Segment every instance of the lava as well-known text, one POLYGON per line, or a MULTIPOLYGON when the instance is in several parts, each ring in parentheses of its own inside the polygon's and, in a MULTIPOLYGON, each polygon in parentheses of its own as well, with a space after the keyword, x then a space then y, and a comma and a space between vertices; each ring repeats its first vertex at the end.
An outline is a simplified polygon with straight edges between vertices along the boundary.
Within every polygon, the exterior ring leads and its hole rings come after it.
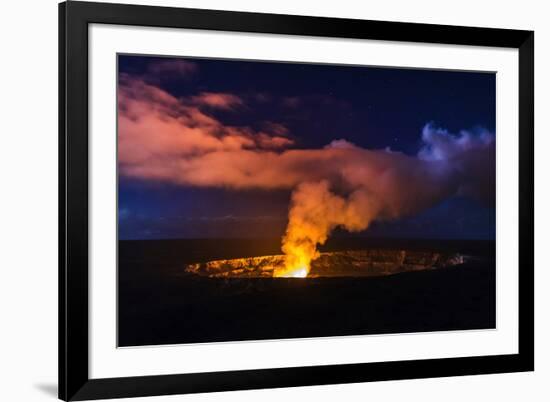
POLYGON ((288 255, 274 255, 211 261, 191 264, 186 267, 186 272, 202 276, 214 278, 298 278, 325 277, 360 277, 392 275, 397 273, 435 269, 462 264, 466 258, 462 255, 454 253, 408 250, 371 249, 367 250, 340 251, 319 253, 317 258, 312 261, 310 267, 298 266, 288 271, 288 255))
POLYGON ((280 274, 279 277, 301 278, 306 278, 308 274, 309 270, 306 266, 302 266, 295 269, 293 269, 285 274, 280 274))

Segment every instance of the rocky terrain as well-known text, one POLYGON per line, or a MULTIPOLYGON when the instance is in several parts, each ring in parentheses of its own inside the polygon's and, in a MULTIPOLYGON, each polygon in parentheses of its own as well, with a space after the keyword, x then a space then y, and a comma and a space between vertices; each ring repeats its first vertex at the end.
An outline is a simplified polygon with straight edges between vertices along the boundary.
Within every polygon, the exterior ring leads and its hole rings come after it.
POLYGON ((470 240, 375 239, 334 237, 321 247, 321 255, 313 264, 310 277, 304 279, 271 277, 273 268, 284 261, 280 254, 280 239, 193 239, 130 241, 119 241, 118 292, 118 346, 169 345, 173 344, 380 334, 496 328, 496 297, 495 242, 470 240))
MULTIPOLYGON (((321 253, 320 257, 312 262, 311 268, 308 277, 384 276, 404 272, 426 270, 463 264, 465 258, 462 254, 411 250, 369 249, 367 250, 339 251, 321 253)), ((186 265, 186 272, 213 278, 233 277, 238 278, 250 278, 273 277, 273 270, 284 265, 284 255, 271 255, 255 257, 217 260, 186 265)))

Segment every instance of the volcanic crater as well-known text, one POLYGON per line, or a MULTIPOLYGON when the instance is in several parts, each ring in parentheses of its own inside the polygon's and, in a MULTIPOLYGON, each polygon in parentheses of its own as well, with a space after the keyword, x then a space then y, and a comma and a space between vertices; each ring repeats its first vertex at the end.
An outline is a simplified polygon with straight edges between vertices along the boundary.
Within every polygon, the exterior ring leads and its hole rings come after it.
MULTIPOLYGON (((409 250, 368 249, 370 250, 357 250, 326 252, 320 253, 319 257, 311 262, 311 266, 307 277, 356 277, 385 276, 404 272, 428 270, 463 264, 466 256, 456 253, 409 250)), ((217 278, 264 278, 275 277, 274 272, 285 265, 285 255, 268 255, 254 257, 216 260, 186 265, 186 272, 206 277, 217 278)))

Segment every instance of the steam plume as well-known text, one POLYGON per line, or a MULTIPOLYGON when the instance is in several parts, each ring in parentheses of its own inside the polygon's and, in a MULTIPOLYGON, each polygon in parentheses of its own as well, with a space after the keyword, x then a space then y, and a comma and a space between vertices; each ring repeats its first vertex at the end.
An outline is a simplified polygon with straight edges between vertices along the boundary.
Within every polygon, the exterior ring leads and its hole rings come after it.
POLYGON ((189 186, 240 189, 287 189, 293 191, 288 223, 282 247, 287 257, 286 269, 274 273, 279 276, 307 275, 310 262, 318 256, 317 247, 326 241, 332 230, 339 227, 352 232, 365 230, 375 220, 390 220, 414 214, 455 195, 471 196, 490 205, 494 205, 495 159, 495 136, 485 130, 465 131, 454 134, 430 124, 423 127, 420 150, 415 157, 387 150, 366 150, 344 140, 336 140, 322 149, 290 149, 294 142, 285 126, 267 121, 263 131, 227 125, 207 113, 209 108, 216 107, 228 110, 245 105, 245 100, 233 94, 208 93, 179 100, 159 88, 138 79, 122 75, 119 86, 119 158, 121 175, 143 179, 158 180, 189 186))

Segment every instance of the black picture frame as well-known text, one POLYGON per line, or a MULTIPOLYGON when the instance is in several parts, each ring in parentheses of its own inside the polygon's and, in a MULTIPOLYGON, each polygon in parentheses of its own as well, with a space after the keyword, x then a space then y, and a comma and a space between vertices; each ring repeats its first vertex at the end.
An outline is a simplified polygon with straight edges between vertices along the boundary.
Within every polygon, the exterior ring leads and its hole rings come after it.
POLYGON ((374 21, 252 13, 70 1, 59 5, 59 398, 66 400, 81 400, 282 387, 511 372, 534 371, 534 32, 528 31, 374 21), (88 73, 88 27, 91 23, 265 33, 363 39, 515 48, 519 50, 519 234, 519 341, 518 354, 319 366, 99 379, 89 379, 88 306, 88 73))

